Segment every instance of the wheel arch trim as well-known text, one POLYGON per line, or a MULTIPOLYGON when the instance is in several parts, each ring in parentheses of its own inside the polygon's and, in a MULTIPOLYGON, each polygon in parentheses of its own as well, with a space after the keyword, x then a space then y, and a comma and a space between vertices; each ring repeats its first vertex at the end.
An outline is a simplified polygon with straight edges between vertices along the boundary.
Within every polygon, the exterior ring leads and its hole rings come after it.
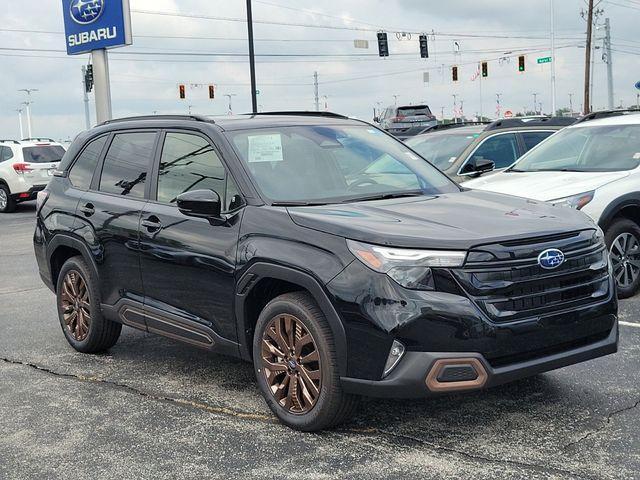
POLYGON ((633 192, 620 196, 608 204, 603 211, 598 221, 598 225, 604 230, 608 227, 615 216, 623 209, 627 207, 634 206, 640 208, 640 192, 633 192))
POLYGON ((92 254, 90 252, 89 248, 81 241, 69 235, 63 233, 59 233, 54 236, 47 246, 47 260, 49 265, 52 285, 55 287, 56 283, 54 280, 54 271, 52 263, 53 256, 56 250, 60 247, 65 247, 72 248, 80 252, 81 255, 95 276, 96 280, 98 277, 98 269, 92 254))
POLYGON ((250 327, 245 313, 249 294, 261 279, 268 278, 284 281, 298 285, 308 291, 318 304, 325 316, 333 333, 339 367, 340 375, 345 375, 347 370, 347 348, 345 328, 340 317, 319 281, 311 275, 297 269, 285 266, 263 262, 256 262, 243 273, 237 283, 235 298, 235 309, 238 328, 238 339, 242 358, 250 361, 252 346, 245 343, 245 333, 250 327))

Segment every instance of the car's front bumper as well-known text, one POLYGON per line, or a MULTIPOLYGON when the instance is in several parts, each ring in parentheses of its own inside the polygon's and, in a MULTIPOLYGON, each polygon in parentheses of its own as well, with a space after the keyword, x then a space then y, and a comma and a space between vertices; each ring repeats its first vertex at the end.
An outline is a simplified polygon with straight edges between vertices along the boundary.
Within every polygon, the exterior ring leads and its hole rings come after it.
POLYGON ((618 340, 618 325, 614 315, 611 315, 614 325, 606 337, 587 344, 524 361, 495 367, 479 353, 450 352, 407 352, 388 377, 377 381, 345 377, 341 378, 343 389, 349 393, 377 397, 404 398, 420 398, 455 391, 467 391, 491 387, 613 353, 617 352, 618 340), (478 375, 475 380, 455 381, 437 381, 443 365, 449 363, 472 364, 478 375), (460 362, 450 362, 453 360, 460 360, 460 362))

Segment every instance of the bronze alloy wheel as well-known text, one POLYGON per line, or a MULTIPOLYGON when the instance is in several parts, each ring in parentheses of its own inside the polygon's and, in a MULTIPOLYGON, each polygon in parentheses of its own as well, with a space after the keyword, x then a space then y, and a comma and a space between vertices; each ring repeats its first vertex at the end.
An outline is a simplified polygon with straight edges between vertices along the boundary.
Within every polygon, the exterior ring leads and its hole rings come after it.
POLYGON ((322 378, 319 353, 315 342, 311 334, 300 319, 288 314, 282 314, 271 319, 264 330, 261 347, 262 367, 264 376, 273 396, 279 404, 291 414, 306 414, 314 407, 320 394, 322 378))
POLYGON ((66 275, 62 284, 61 299, 61 306, 63 318, 68 332, 76 341, 81 341, 85 340, 88 334, 91 321, 89 292, 86 284, 83 278, 77 270, 70 270, 66 275))

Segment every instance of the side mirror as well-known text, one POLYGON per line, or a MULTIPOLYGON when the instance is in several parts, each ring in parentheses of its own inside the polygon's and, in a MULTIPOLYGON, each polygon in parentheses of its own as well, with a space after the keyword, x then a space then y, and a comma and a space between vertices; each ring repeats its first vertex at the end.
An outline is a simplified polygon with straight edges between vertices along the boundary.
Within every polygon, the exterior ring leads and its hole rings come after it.
POLYGON ((190 191, 180 194, 177 198, 177 205, 180 212, 185 215, 189 216, 214 219, 221 219, 221 202, 220 197, 215 191, 208 189, 199 190, 190 191))
POLYGON ((487 172, 491 171, 495 169, 495 165, 494 161, 480 157, 473 159, 469 160, 462 170, 461 174, 476 174, 480 175, 487 172))
POLYGON ((380 118, 377 116, 376 115, 373 119, 373 122, 376 123, 380 123, 380 118))

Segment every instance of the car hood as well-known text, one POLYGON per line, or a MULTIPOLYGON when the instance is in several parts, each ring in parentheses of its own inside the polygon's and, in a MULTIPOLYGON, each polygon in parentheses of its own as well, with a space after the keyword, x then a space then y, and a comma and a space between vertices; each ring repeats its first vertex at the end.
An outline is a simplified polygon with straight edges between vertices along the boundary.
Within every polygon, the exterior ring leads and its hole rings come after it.
POLYGON ((606 184, 628 176, 630 172, 555 172, 502 172, 486 178, 480 178, 465 182, 462 186, 474 189, 489 191, 546 201, 562 198, 594 190, 606 184))
POLYGON ((364 242, 402 247, 448 249, 467 249, 473 246, 509 240, 536 237, 590 228, 594 228, 593 222, 585 215, 573 209, 554 207, 543 202, 481 191, 466 190, 460 192, 430 197, 417 197, 320 206, 289 207, 289 214, 296 225, 364 242))

